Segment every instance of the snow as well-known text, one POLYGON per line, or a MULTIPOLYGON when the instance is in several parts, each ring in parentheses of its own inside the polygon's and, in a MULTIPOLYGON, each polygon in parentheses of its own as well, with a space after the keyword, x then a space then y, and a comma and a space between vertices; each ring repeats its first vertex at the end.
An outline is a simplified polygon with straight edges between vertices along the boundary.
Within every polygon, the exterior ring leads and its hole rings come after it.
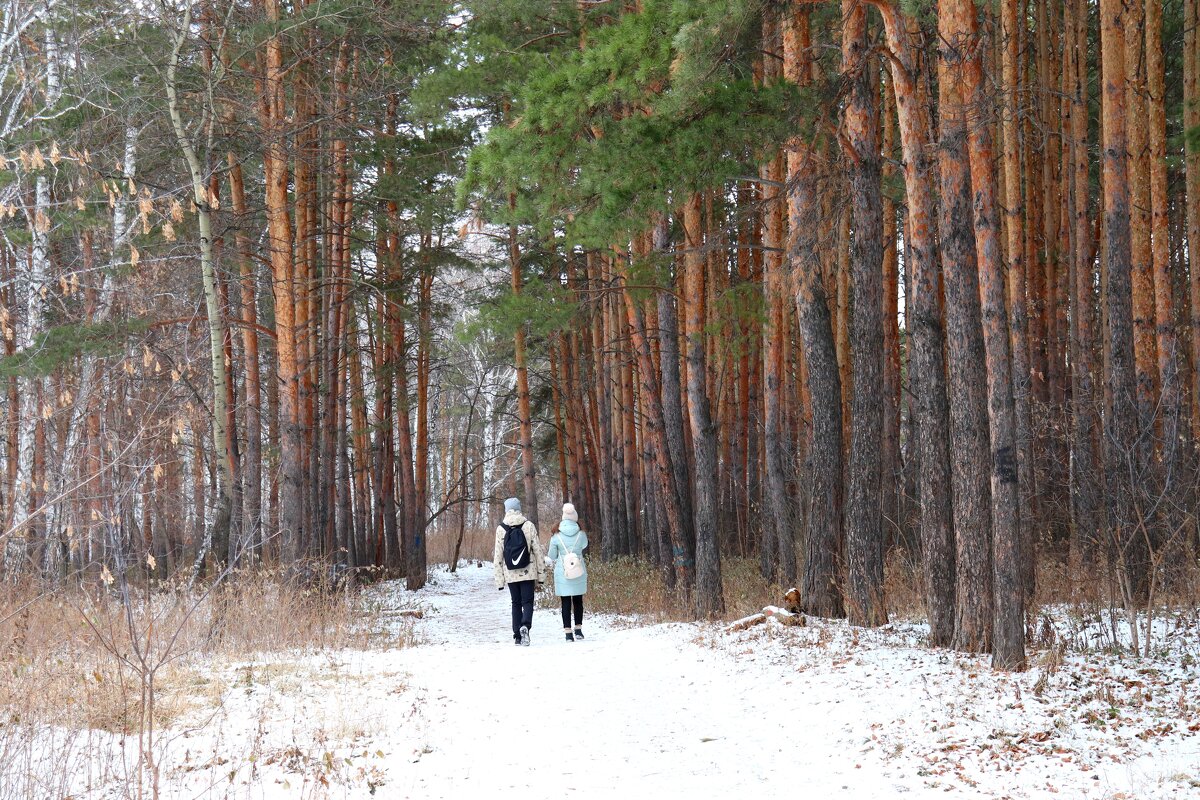
MULTIPOLYGON (((565 642, 557 607, 536 610, 530 648, 512 645, 508 591, 496 592, 491 565, 467 563, 455 575, 439 569, 420 593, 389 583, 367 590, 366 602, 378 609, 422 609, 421 619, 380 614, 375 625, 412 627, 414 647, 297 654, 249 663, 212 665, 213 679, 226 685, 219 703, 168 732, 160 747, 162 796, 174 798, 419 797, 611 797, 621 795, 702 798, 736 795, 872 798, 961 796, 991 798, 1200 798, 1200 692, 1195 635, 1164 644, 1170 658, 1149 662, 1105 654, 1071 655, 1061 647, 1024 675, 992 673, 983 659, 925 647, 923 626, 901 622, 870 632, 811 617, 804 628, 773 620, 735 634, 716 624, 640 624, 637 619, 586 616, 584 642, 565 642)), ((93 784, 75 786, 75 797, 128 797, 123 786, 93 778, 93 784)))

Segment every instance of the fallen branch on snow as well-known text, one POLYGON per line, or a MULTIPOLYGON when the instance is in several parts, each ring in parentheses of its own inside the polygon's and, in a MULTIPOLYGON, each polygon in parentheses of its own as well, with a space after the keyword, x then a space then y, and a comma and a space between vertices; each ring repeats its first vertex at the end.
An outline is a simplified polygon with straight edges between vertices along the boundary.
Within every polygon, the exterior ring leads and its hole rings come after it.
POLYGON ((386 609, 380 612, 386 616, 410 617, 419 619, 423 618, 423 609, 386 609))
POLYGON ((767 606, 760 612, 738 620, 727 626, 726 631, 730 633, 745 630, 751 627, 764 623, 772 619, 785 626, 804 626, 808 623, 803 615, 775 606, 767 606))

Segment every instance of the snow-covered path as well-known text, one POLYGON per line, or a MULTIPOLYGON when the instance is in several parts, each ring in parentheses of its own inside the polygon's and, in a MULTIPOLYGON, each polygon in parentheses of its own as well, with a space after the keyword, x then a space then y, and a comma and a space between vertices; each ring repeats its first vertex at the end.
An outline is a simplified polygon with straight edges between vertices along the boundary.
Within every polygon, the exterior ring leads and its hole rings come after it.
POLYGON ((679 625, 619 629, 601 619, 585 618, 585 642, 566 643, 557 611, 537 609, 529 648, 512 646, 508 593, 494 590, 490 566, 467 565, 455 576, 444 574, 421 597, 432 611, 420 627, 426 644, 395 653, 395 666, 409 673, 409 685, 422 692, 423 752, 409 770, 389 770, 389 792, 401 790, 415 797, 519 796, 613 797, 630 790, 635 796, 716 797, 753 788, 761 796, 781 796, 803 788, 806 797, 890 797, 906 788, 878 768, 867 769, 858 755, 864 735, 858 703, 843 703, 823 687, 808 690, 745 672, 726 654, 696 645, 696 627, 679 625), (802 709, 780 697, 783 692, 802 698, 802 709))
MULTIPOLYGON (((393 590, 391 607, 419 604, 428 613, 417 625, 423 644, 387 654, 387 660, 416 694, 412 717, 393 733, 418 733, 392 753, 412 753, 402 765, 388 757, 387 797, 495 797, 656 797, 723 798, 731 796, 841 798, 944 797, 948 791, 989 798, 1200 798, 1200 746, 1184 724, 1163 738, 1133 736, 1154 716, 1142 703, 1140 681, 1122 681, 1123 673, 1074 674, 1071 663, 1037 689, 1038 671, 1012 676, 992 673, 978 660, 923 648, 904 628, 860 633, 840 623, 801 629, 759 629, 730 637, 709 626, 682 624, 638 626, 593 616, 585 618, 586 642, 565 643, 557 610, 536 610, 531 648, 512 646, 508 593, 494 590, 491 565, 466 564, 456 575, 441 572, 416 596, 393 590), (1131 686, 1125 726, 1086 723, 1093 706, 1105 711, 1110 700, 1082 696, 1087 680, 1112 681, 1118 693, 1131 686)), ((1180 702, 1198 701, 1193 669, 1168 681, 1180 702)))

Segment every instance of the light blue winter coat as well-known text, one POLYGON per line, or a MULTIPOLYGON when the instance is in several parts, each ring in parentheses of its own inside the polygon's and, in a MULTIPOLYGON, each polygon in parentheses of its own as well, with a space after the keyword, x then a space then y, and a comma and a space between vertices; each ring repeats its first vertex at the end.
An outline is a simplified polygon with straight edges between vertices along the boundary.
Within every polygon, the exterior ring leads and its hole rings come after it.
POLYGON ((585 560, 583 573, 579 578, 567 579, 564 573, 563 558, 567 550, 583 558, 583 550, 588 546, 588 535, 581 530, 576 522, 564 519, 560 524, 559 531, 551 537, 547 558, 554 562, 554 585, 556 595, 560 597, 583 595, 587 593, 587 569, 585 560))

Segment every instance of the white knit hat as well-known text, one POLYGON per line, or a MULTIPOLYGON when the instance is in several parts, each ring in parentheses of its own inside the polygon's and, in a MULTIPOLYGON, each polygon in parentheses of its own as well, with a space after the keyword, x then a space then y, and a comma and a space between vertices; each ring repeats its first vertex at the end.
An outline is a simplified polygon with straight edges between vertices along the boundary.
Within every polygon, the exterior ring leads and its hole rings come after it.
POLYGON ((578 522, 578 514, 575 506, 571 503, 564 503, 562 513, 562 518, 569 521, 578 522))

